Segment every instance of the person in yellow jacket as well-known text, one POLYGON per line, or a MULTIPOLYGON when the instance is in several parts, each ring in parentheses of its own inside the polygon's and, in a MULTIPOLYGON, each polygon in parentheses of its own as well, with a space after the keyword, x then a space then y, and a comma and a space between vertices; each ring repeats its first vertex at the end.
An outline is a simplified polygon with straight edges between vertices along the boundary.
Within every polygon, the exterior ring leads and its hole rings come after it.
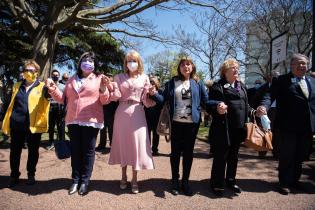
POLYGON ((19 181, 20 172, 19 169, 21 154, 25 139, 28 146, 28 156, 27 165, 28 177, 27 184, 31 185, 35 184, 35 173, 39 155, 39 147, 42 133, 47 132, 48 128, 49 99, 47 99, 49 95, 44 83, 39 81, 38 77, 40 73, 40 66, 33 60, 25 60, 23 67, 23 80, 14 84, 10 103, 4 106, 4 108, 0 116, 0 126, 1 124, 3 133, 11 137, 10 152, 10 165, 11 171, 10 180, 8 186, 10 189, 20 182, 19 181))

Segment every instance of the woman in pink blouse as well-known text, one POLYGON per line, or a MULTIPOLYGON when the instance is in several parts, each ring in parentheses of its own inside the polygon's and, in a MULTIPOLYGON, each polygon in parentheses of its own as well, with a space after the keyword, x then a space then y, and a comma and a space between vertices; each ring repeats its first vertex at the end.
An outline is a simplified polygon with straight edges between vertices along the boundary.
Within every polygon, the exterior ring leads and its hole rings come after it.
POLYGON ((115 76, 114 81, 118 84, 111 94, 111 100, 115 101, 119 99, 119 105, 115 114, 113 137, 109 161, 109 164, 120 164, 122 168, 122 178, 120 182, 120 189, 127 189, 127 165, 132 166, 132 173, 131 188, 133 193, 139 193, 137 182, 137 171, 145 169, 152 169, 154 168, 145 114, 143 105, 147 107, 154 106, 155 102, 149 98, 148 92, 150 87, 149 77, 143 73, 143 63, 138 52, 134 51, 130 51, 125 57, 124 64, 125 73, 122 73, 115 76))
POLYGON ((91 52, 85 52, 79 60, 77 73, 68 80, 65 87, 64 92, 59 90, 51 79, 46 79, 46 85, 52 98, 56 101, 60 103, 66 102, 67 114, 66 112, 65 122, 68 128, 71 145, 71 155, 72 177, 73 183, 70 188, 68 193, 73 194, 79 190, 79 195, 84 195, 88 193, 88 185, 92 173, 95 157, 95 150, 96 138, 99 131, 103 126, 103 110, 102 105, 108 102, 109 94, 107 87, 111 87, 110 82, 108 77, 99 74, 96 70, 95 54, 91 52))

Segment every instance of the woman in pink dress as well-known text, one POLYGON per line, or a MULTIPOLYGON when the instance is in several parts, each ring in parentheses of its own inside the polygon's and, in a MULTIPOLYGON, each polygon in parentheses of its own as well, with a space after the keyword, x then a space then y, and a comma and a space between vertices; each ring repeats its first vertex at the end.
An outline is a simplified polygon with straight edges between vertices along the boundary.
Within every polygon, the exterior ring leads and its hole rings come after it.
POLYGON ((133 193, 139 193, 137 182, 137 171, 145 169, 154 169, 146 119, 143 105, 147 107, 154 106, 155 102, 149 98, 148 91, 149 93, 150 84, 148 76, 143 73, 143 63, 139 54, 139 53, 133 50, 126 54, 124 62, 125 73, 122 73, 115 76, 114 81, 118 84, 113 86, 114 90, 111 93, 110 99, 113 101, 119 100, 119 105, 115 114, 113 137, 109 161, 110 165, 120 164, 122 168, 122 178, 120 182, 120 189, 127 189, 127 165, 132 166, 132 173, 131 188, 133 193))

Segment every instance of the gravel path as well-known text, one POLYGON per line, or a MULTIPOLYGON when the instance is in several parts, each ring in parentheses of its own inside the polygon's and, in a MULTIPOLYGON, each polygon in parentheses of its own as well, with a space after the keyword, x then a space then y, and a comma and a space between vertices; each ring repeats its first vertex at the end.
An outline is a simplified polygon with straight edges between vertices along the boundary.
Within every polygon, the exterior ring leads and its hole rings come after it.
MULTIPOLYGON (((287 196, 279 194, 276 190, 277 174, 276 170, 277 164, 268 154, 266 159, 258 159, 256 153, 246 148, 241 148, 237 178, 243 192, 237 196, 227 189, 223 198, 216 198, 209 190, 209 179, 212 161, 206 157, 209 149, 208 144, 198 140, 195 147, 195 155, 191 175, 191 185, 196 194, 191 197, 182 195, 174 196, 169 192, 170 172, 169 154, 171 146, 162 139, 159 148, 162 155, 154 158, 156 170, 143 171, 139 172, 139 183, 140 193, 136 195, 131 193, 130 187, 126 190, 119 190, 120 166, 108 166, 109 153, 97 153, 93 174, 91 179, 89 195, 82 197, 76 194, 69 196, 66 191, 71 184, 70 173, 71 175, 70 159, 63 161, 56 159, 54 151, 48 151, 41 147, 39 161, 36 174, 37 183, 32 186, 26 186, 26 164, 27 150, 23 150, 21 165, 21 183, 13 189, 6 188, 10 173, 9 166, 9 149, 3 145, 0 149, 0 209, 6 210, 11 209, 179 209, 286 209, 315 209, 315 156, 303 165, 303 172, 302 181, 306 191, 297 191, 287 196)), ((131 177, 131 171, 128 167, 129 180, 131 177)))

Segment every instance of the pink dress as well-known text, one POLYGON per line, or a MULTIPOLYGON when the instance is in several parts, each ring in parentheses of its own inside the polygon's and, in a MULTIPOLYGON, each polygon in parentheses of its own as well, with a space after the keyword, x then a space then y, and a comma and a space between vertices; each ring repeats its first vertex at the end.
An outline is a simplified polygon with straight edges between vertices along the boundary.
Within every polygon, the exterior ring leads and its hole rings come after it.
POLYGON ((148 76, 144 74, 138 76, 138 78, 129 78, 128 74, 117 74, 114 79, 118 87, 111 93, 110 100, 114 101, 119 100, 119 105, 115 113, 112 144, 110 153, 109 164, 113 165, 115 164, 119 164, 123 167, 128 165, 133 167, 135 170, 150 169, 154 169, 154 166, 152 157, 147 125, 144 109, 143 105, 147 107, 154 106, 155 102, 147 97, 148 89, 150 84, 148 76))

